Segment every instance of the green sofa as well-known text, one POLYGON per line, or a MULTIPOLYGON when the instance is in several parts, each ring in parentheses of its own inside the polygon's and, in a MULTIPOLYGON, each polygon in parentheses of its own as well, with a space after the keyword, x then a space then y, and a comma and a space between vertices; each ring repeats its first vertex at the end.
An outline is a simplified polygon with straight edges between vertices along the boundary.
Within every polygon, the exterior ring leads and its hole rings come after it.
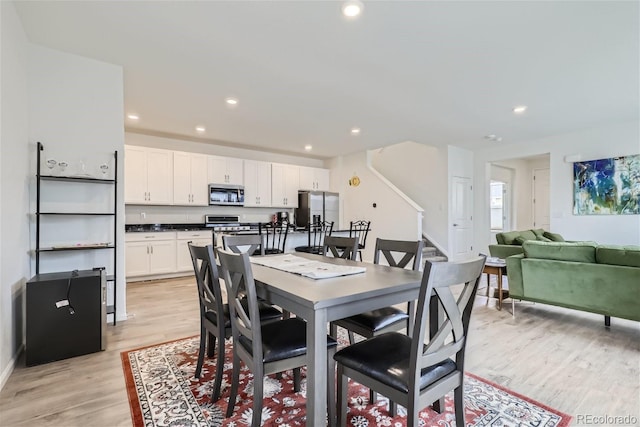
POLYGON ((610 316, 640 321, 640 246, 621 246, 599 245, 593 242, 553 242, 527 241, 522 245, 523 253, 506 258, 509 289, 509 296, 513 299, 533 301, 601 314, 605 315, 605 325, 610 326, 610 316))
POLYGON ((542 229, 533 229, 529 230, 503 232, 496 234, 497 244, 489 245, 489 250, 491 257, 495 257, 505 259, 510 256, 523 253, 522 244, 526 241, 541 241, 548 242, 553 241, 560 242, 564 242, 564 238, 559 234, 546 231, 542 229))

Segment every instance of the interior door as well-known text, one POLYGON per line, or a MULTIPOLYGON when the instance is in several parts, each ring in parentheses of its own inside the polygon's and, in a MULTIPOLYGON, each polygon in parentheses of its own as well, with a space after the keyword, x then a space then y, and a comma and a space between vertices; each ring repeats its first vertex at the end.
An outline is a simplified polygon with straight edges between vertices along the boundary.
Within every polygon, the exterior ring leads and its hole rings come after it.
POLYGON ((550 230, 550 206, 549 197, 550 175, 550 171, 547 167, 546 169, 534 169, 533 174, 534 199, 533 197, 534 213, 533 224, 535 228, 541 228, 546 230, 550 230))
POLYGON ((472 220, 472 192, 471 179, 467 177, 453 177, 452 181, 451 196, 451 213, 452 225, 451 229, 452 239, 452 261, 461 260, 471 255, 473 249, 472 244, 473 225, 472 220))

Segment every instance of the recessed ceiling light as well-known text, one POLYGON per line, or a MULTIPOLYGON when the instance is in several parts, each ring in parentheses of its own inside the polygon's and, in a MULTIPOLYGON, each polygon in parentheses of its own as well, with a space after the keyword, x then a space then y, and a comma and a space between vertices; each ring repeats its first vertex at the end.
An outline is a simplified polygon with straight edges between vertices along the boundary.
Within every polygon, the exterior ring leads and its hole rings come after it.
POLYGON ((307 145, 304 146, 304 149, 307 151, 311 151, 312 149, 312 145, 307 144, 307 145))
POLYGON ((484 136, 484 138, 490 141, 496 142, 500 142, 502 141, 502 137, 498 136, 494 134, 491 134, 484 136))
POLYGON ((351 130, 351 134, 354 135, 359 135, 361 131, 361 129, 359 128, 352 128, 351 130))
POLYGON ((206 130, 207 129, 203 126, 197 126, 195 129, 196 131, 200 133, 204 133, 206 130))
POLYGON ((236 106, 238 103, 238 99, 231 97, 229 97, 225 99, 226 104, 230 106, 236 106))
POLYGON ((516 114, 520 114, 524 113, 527 109, 527 106, 521 105, 522 106, 517 106, 513 108, 513 112, 516 114))
POLYGON ((139 120, 139 116, 136 114, 128 114, 127 117, 131 120, 139 120))
POLYGON ((343 15, 349 18, 353 18, 358 16, 362 13, 363 7, 362 2, 357 0, 351 0, 344 3, 342 7, 342 11, 343 15))

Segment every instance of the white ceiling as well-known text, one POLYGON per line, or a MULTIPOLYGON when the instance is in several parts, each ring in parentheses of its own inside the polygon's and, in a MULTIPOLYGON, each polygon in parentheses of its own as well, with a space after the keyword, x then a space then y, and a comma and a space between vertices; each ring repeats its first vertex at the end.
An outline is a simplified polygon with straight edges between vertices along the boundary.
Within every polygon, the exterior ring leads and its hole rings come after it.
POLYGON ((312 144, 314 156, 329 157, 410 140, 431 145, 451 144, 472 148, 498 143, 485 141, 482 136, 496 133, 506 144, 639 118, 640 7, 637 1, 614 2, 456 1, 366 1, 363 16, 349 21, 340 14, 341 3, 329 1, 182 1, 162 2, 28 1, 15 4, 28 36, 33 43, 124 66, 125 112, 136 112, 141 118, 137 124, 126 119, 126 127, 196 137, 195 125, 205 125, 207 139, 304 154, 304 144, 312 144), (234 95, 240 102, 236 109, 227 108, 223 99, 234 95), (530 108, 523 116, 514 115, 511 108, 522 103, 530 108), (351 127, 362 128, 361 136, 350 136, 351 127))

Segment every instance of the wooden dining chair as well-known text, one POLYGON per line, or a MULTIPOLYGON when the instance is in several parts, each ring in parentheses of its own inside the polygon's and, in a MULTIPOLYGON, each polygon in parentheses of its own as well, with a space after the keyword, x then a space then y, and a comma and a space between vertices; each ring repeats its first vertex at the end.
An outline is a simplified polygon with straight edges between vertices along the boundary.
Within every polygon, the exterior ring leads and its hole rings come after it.
MULTIPOLYGON (((369 311, 332 322, 332 327, 339 326, 348 330, 351 345, 355 342, 353 333, 369 338, 390 331, 408 330, 409 316, 406 311, 393 307, 385 307, 380 309, 369 311)), ((374 264, 380 264, 380 255, 382 255, 390 267, 405 268, 410 265, 414 271, 420 270, 423 244, 422 240, 414 241, 387 240, 378 238, 376 244, 374 255, 374 264)), ((333 329, 332 336, 336 336, 333 329)))
POLYGON ((391 416, 395 416, 397 403, 407 408, 407 427, 417 427, 419 422, 419 411, 437 401, 437 409, 444 410, 442 398, 453 389, 456 425, 460 427, 465 426, 464 401, 464 361, 469 321, 486 256, 482 255, 462 263, 426 262, 419 294, 415 325, 411 337, 395 331, 370 338, 349 346, 336 353, 338 384, 338 426, 346 427, 348 377, 388 397, 391 416), (458 299, 452 292, 451 287, 464 284, 458 299))
POLYGON ((250 256, 265 255, 265 250, 263 236, 259 235, 223 235, 222 238, 224 248, 236 253, 248 252, 250 256))
MULTIPOLYGON (((212 357, 218 340, 218 349, 216 361, 216 371, 214 379, 214 386, 211 397, 212 403, 220 399, 221 386, 224 364, 224 345, 225 339, 229 338, 232 332, 228 305, 223 302, 222 294, 219 279, 218 268, 214 259, 213 245, 201 246, 195 246, 188 242, 189 249, 197 282, 200 312, 200 343, 197 363, 194 377, 199 379, 204 360, 205 348, 208 357, 212 357)), ((265 304, 260 304, 258 309, 260 321, 266 323, 270 321, 276 321, 282 318, 282 313, 273 307, 265 304)))
POLYGON ((362 260, 362 251, 365 247, 368 234, 370 227, 371 221, 361 220, 356 221, 351 221, 350 226, 349 237, 356 237, 358 240, 358 252, 361 262, 362 260))
MULTIPOLYGON (((246 253, 236 254, 223 250, 218 252, 229 301, 233 341, 233 369, 231 390, 227 408, 226 416, 230 417, 233 413, 238 390, 240 367, 240 360, 253 372, 254 380, 252 427, 260 426, 263 400, 263 376, 290 369, 294 369, 294 391, 300 391, 300 367, 305 366, 307 358, 306 333, 306 322, 297 317, 262 325, 255 321, 258 317, 258 303, 253 275, 249 258, 246 253), (248 305, 242 304, 242 294, 246 294, 248 305)), ((335 364, 333 358, 338 344, 332 337, 327 337, 328 365, 327 405, 330 424, 334 425, 335 413, 335 364)))
POLYGON ((259 235, 263 236, 265 254, 277 254, 285 252, 286 239, 290 230, 290 225, 288 221, 279 222, 273 223, 272 222, 259 224, 259 235))
POLYGON ((322 255, 345 259, 356 260, 357 252, 357 239, 354 237, 346 237, 328 236, 324 239, 322 255))

